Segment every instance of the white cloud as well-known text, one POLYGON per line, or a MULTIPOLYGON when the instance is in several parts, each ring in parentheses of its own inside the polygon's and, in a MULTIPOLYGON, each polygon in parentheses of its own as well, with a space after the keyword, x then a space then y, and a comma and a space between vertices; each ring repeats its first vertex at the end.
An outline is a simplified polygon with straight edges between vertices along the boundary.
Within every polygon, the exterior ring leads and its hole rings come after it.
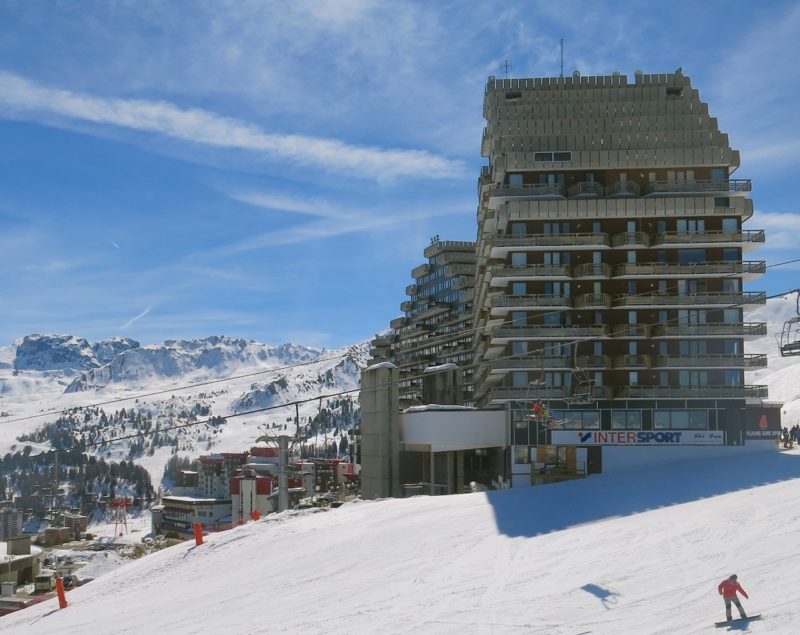
POLYGON ((344 235, 367 232, 398 225, 411 225, 424 219, 468 213, 475 206, 473 201, 438 203, 432 203, 429 208, 392 210, 384 207, 377 214, 375 209, 364 210, 356 208, 341 209, 330 203, 316 199, 305 200, 273 194, 261 194, 251 193, 245 197, 240 195, 237 200, 259 206, 311 214, 321 218, 311 222, 253 236, 215 250, 217 254, 228 255, 262 249, 273 246, 294 244, 344 235), (281 203, 287 204, 286 208, 279 207, 281 203))
POLYGON ((186 109, 165 101, 108 98, 44 87, 12 73, 0 72, 0 105, 16 116, 38 120, 48 115, 86 122, 160 134, 175 139, 208 146, 253 151, 270 158, 281 158, 299 165, 314 166, 333 171, 342 171, 354 176, 382 180, 410 177, 439 179, 463 176, 465 168, 462 162, 448 159, 423 150, 384 148, 349 144, 339 140, 301 135, 268 133, 252 123, 197 108, 186 109))
POLYGON ((800 233, 800 214, 795 213, 767 212, 757 211, 750 222, 756 228, 764 229, 766 234, 766 245, 770 250, 787 249, 797 251, 797 237, 800 233))
POLYGON ((304 199, 273 192, 244 192, 229 194, 231 198, 247 204, 268 209, 293 212, 321 217, 341 217, 346 215, 326 201, 319 199, 304 199))

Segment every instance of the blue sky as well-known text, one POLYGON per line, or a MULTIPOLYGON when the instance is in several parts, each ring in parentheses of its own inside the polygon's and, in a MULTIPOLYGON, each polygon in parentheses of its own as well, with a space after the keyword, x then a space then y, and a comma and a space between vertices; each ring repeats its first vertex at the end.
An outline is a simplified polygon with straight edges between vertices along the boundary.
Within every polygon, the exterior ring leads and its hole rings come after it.
MULTIPOLYGON (((565 38, 564 73, 669 72, 681 66, 743 156, 737 178, 753 178, 756 213, 746 227, 767 230, 767 245, 749 256, 772 264, 798 257, 797 158, 800 153, 800 4, 793 2, 458 2, 376 2, 356 0, 60 3, 0 0, 0 346, 33 332, 73 333, 94 340, 120 334, 148 344, 168 339, 223 334, 273 343, 289 341, 331 348, 367 339, 397 316, 409 278, 432 234, 455 240, 474 240, 484 85, 488 75, 502 76, 502 60, 511 60, 511 76, 559 75, 559 38, 565 38)), ((800 286, 797 265, 773 268, 750 288, 775 293, 800 286)))

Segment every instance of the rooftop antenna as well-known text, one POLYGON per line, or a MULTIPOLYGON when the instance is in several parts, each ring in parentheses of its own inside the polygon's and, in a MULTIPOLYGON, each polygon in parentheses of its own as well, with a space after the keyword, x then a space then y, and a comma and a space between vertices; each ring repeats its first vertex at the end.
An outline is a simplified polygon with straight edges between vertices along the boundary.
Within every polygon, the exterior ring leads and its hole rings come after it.
POLYGON ((509 71, 510 71, 512 67, 512 63, 510 60, 506 59, 501 66, 501 69, 504 70, 506 80, 508 77, 509 71))
POLYGON ((564 73, 564 40, 562 37, 560 40, 560 54, 561 58, 560 67, 560 78, 564 77, 563 71, 564 73))

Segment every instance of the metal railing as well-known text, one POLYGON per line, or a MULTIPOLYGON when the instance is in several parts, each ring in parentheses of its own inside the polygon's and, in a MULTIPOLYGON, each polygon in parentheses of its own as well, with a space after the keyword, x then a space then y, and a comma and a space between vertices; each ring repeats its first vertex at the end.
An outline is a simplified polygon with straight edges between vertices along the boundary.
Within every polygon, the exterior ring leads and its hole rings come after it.
POLYGON ((608 335, 608 329, 607 325, 589 326, 547 325, 528 325, 524 326, 515 326, 493 327, 492 335, 493 339, 534 339, 557 338, 561 339, 578 338, 590 338, 604 337, 608 335))
POLYGON ((590 198, 594 198, 603 196, 603 188, 601 184, 596 182, 580 182, 568 187, 567 194, 569 198, 578 198, 583 197, 590 198))
POLYGON ((652 246, 679 244, 689 244, 693 245, 706 244, 716 245, 721 243, 732 244, 761 243, 765 242, 765 230, 746 230, 737 232, 721 231, 681 232, 663 232, 655 234, 652 239, 652 246))
POLYGON ((612 302, 612 306, 617 307, 642 306, 680 306, 699 305, 724 306, 740 306, 766 303, 766 294, 762 292, 750 292, 736 293, 713 292, 704 293, 677 295, 649 294, 627 295, 626 294, 615 296, 612 302))
POLYGON ((722 276, 735 275, 758 275, 766 272, 766 261, 714 261, 712 262, 680 263, 623 263, 614 267, 613 273, 615 277, 636 275, 647 276, 705 276, 718 275, 722 276))
POLYGON ((688 354, 684 356, 657 356, 653 358, 653 367, 660 368, 761 368, 767 367, 767 354, 688 354))
POLYGON ((492 278, 518 278, 543 277, 566 278, 571 277, 571 267, 568 265, 530 265, 522 267, 509 267, 502 265, 489 267, 492 278))
POLYGON ((652 331, 652 337, 759 337, 767 335, 767 324, 762 322, 755 322, 751 323, 710 323, 702 324, 654 325, 652 331))
POLYGON ((581 246, 594 247, 609 246, 609 238, 607 233, 564 233, 560 234, 513 234, 497 235, 491 238, 490 242, 493 247, 560 247, 581 246))
POLYGON ((747 192, 751 191, 751 179, 731 179, 729 180, 713 180, 675 181, 657 181, 651 182, 647 185, 646 190, 647 194, 697 194, 708 195, 711 193, 716 193, 725 194, 747 192))
POLYGON ((493 308, 529 307, 562 307, 569 308, 573 304, 571 296, 561 295, 536 294, 534 295, 501 295, 490 298, 490 306, 493 308))
POLYGON ((643 355, 639 354, 633 355, 625 355, 614 357, 614 368, 650 368, 652 364, 652 358, 648 355, 643 355))
POLYGON ((611 296, 606 293, 595 294, 593 293, 589 293, 577 296, 576 296, 573 303, 575 308, 610 308, 611 304, 611 296))
POLYGON ((572 277, 577 278, 590 278, 594 277, 599 278, 607 278, 611 276, 612 269, 608 263, 584 263, 573 267, 572 273, 572 277))
POLYGON ((649 236, 643 232, 636 231, 634 232, 624 232, 613 235, 611 241, 612 247, 631 246, 640 246, 645 247, 649 246, 649 236))
POLYGON ((762 398, 768 396, 768 387, 763 385, 741 385, 737 386, 727 385, 713 385, 697 386, 693 385, 681 386, 645 386, 637 385, 631 386, 618 387, 615 391, 617 398, 700 398, 704 397, 713 398, 762 398))
POLYGON ((636 197, 640 196, 641 190, 637 182, 629 181, 617 181, 606 188, 605 193, 607 198, 620 197, 636 197))

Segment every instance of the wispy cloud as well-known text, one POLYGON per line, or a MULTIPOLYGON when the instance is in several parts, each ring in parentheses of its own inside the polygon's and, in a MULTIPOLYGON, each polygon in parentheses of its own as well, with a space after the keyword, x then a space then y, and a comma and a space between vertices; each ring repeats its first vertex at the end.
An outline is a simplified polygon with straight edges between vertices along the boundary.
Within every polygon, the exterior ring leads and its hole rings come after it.
POLYGON ((380 180, 390 180, 405 177, 441 179, 463 176, 465 168, 462 162, 439 156, 424 150, 384 148, 349 144, 339 140, 301 135, 269 133, 252 123, 197 108, 183 108, 165 101, 109 98, 45 87, 13 73, 0 72, 0 106, 8 113, 20 117, 46 121, 48 115, 80 121, 160 134, 171 138, 208 146, 258 152, 268 157, 288 160, 298 165, 315 166, 332 171, 344 171, 352 175, 380 180))
POLYGON ((109 241, 113 247, 117 248, 115 249, 120 249, 119 245, 114 241, 113 240, 109 240, 109 241))
POLYGON ((150 313, 153 307, 148 307, 137 315, 133 317, 120 327, 120 330, 126 330, 136 322, 150 313))
POLYGON ((335 218, 347 215, 327 201, 313 198, 300 198, 272 192, 242 192, 229 194, 232 199, 254 206, 274 210, 285 211, 325 218, 335 218))
POLYGON ((751 222, 754 227, 764 229, 766 233, 766 245, 771 250, 788 250, 797 251, 797 237, 800 233, 800 215, 794 213, 757 211, 751 222))
POLYGON ((260 194, 252 193, 246 196, 236 195, 237 200, 272 209, 303 213, 320 217, 314 221, 274 231, 262 233, 220 248, 216 253, 220 255, 228 255, 283 245, 288 245, 329 238, 349 234, 361 233, 378 230, 397 225, 412 225, 418 221, 433 218, 467 213, 474 205, 473 201, 433 203, 428 207, 417 209, 403 208, 399 210, 382 208, 379 214, 374 209, 340 208, 332 203, 316 199, 305 200, 273 194, 260 194), (286 204, 285 208, 281 207, 281 202, 286 204))

